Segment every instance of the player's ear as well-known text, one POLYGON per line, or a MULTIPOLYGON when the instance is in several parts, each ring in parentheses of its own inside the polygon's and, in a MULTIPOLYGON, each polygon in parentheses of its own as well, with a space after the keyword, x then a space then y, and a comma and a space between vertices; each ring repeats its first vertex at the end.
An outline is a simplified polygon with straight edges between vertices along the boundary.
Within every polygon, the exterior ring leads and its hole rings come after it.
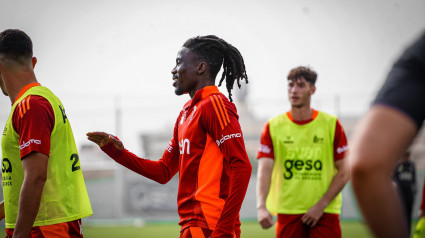
POLYGON ((315 93, 316 89, 315 85, 311 85, 310 91, 310 95, 313 95, 315 93))
POLYGON ((196 69, 198 74, 202 74, 206 71, 207 65, 206 67, 206 62, 201 62, 197 64, 196 67, 197 67, 196 69))
POLYGON ((37 58, 36 57, 32 57, 32 65, 33 69, 34 69, 37 62, 37 58))

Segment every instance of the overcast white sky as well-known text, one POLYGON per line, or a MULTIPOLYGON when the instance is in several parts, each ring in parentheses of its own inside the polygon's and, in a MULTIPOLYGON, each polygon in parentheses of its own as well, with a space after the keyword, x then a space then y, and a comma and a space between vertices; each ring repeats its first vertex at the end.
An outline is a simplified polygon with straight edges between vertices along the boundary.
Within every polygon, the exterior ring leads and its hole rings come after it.
MULTIPOLYGON (((155 132, 174 122, 178 113, 188 96, 175 97, 170 72, 174 65, 177 52, 186 39, 198 35, 215 34, 238 48, 244 57, 249 78, 247 102, 255 116, 264 119, 290 109, 286 97, 286 75, 291 68, 300 65, 308 65, 318 72, 317 94, 312 98, 315 108, 337 114, 334 98, 340 96, 340 115, 358 115, 364 112, 376 91, 382 83, 393 62, 406 46, 425 30, 425 0, 353 0, 249 1, 216 0, 212 1, 146 0, 142 1, 84 0, 63 1, 57 0, 0 0, 0 31, 10 28, 18 28, 28 33, 33 40, 34 54, 38 59, 36 74, 39 81, 54 91, 61 99, 66 108, 78 144, 85 142, 85 132, 96 130, 115 132, 114 108, 121 107, 122 119, 120 134, 128 147, 138 153, 138 137, 141 132, 155 132)), ((10 101, 5 96, 0 102, 0 124, 4 125, 10 110, 10 101)), ((222 92, 227 93, 223 86, 222 92)))

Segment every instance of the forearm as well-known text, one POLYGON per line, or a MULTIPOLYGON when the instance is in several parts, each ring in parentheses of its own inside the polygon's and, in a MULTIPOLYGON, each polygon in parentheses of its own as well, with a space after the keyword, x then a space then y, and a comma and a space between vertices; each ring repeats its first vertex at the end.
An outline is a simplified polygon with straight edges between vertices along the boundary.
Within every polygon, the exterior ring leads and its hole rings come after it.
POLYGON ((131 170, 137 173, 155 181, 159 183, 164 184, 168 182, 172 177, 175 173, 170 172, 170 170, 160 161, 153 161, 141 158, 135 155, 127 150, 119 150, 111 143, 110 143, 100 148, 104 151, 104 152, 118 163, 131 170))
POLYGON ((256 192, 257 198, 257 209, 265 209, 266 207, 266 200, 270 189, 271 181, 271 174, 273 167, 273 160, 268 158, 261 158, 258 160, 257 181, 257 189, 256 187, 257 194, 256 192))
POLYGON ((14 238, 22 237, 27 238, 29 234, 37 215, 42 195, 45 179, 41 178, 33 179, 25 178, 22 185, 20 196, 19 204, 19 208, 16 225, 14 231, 14 238))
POLYGON ((230 188, 229 195, 224 206, 222 213, 214 231, 211 237, 233 237, 234 227, 235 222, 237 218, 242 204, 248 187, 249 181, 251 176, 252 168, 249 161, 236 165, 232 165, 232 169, 230 177, 230 188))
POLYGON ((269 176, 262 175, 258 174, 257 181, 257 209, 262 208, 266 208, 266 200, 269 192, 271 180, 271 177, 269 176))
POLYGON ((321 206, 322 206, 324 210, 328 205, 342 190, 346 184, 349 180, 349 173, 345 168, 339 170, 332 180, 328 190, 326 192, 321 198, 318 202, 317 204, 321 206))

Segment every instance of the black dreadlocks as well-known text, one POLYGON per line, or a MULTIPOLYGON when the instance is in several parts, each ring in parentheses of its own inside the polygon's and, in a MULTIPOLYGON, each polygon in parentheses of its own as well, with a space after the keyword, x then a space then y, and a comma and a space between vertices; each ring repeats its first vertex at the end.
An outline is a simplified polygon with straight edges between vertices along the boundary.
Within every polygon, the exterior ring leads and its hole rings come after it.
POLYGON ((241 88, 240 80, 246 79, 245 80, 248 84, 248 77, 246 73, 245 66, 243 58, 238 49, 228 43, 219 37, 212 35, 205 36, 199 36, 188 39, 183 46, 199 56, 210 66, 210 74, 214 79, 220 70, 222 64, 223 66, 223 73, 218 85, 220 87, 224 79, 226 79, 226 87, 229 94, 229 100, 233 102, 231 90, 233 89, 234 81, 237 80, 238 87, 241 88))

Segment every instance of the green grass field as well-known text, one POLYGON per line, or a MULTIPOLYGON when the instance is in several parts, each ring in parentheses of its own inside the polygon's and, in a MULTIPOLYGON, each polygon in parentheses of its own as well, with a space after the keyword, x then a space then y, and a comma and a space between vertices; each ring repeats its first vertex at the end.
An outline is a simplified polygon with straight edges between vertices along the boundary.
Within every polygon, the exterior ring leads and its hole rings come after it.
MULTIPOLYGON (((167 223, 165 224, 147 224, 143 227, 125 226, 83 226, 84 238, 159 238, 163 238, 178 237, 180 228, 177 224, 171 223, 167 223)), ((372 236, 367 229, 365 225, 359 222, 344 221, 342 224, 342 238, 371 238, 372 236)), ((264 230, 254 221, 242 222, 242 238, 274 238, 274 229, 264 230)), ((4 229, 2 229, 0 233, 0 237, 5 237, 4 229)))

